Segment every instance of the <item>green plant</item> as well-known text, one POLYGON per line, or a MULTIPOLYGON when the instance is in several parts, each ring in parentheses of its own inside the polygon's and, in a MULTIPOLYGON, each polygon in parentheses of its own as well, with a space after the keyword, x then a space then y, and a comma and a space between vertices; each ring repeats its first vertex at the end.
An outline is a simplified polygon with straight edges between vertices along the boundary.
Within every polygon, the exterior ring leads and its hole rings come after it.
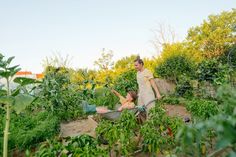
POLYGON ((66 157, 67 155, 67 150, 66 152, 65 147, 62 143, 62 142, 55 138, 56 139, 50 140, 48 140, 41 144, 38 149, 35 153, 36 154, 31 153, 34 154, 31 156, 40 157, 53 157, 57 156, 66 157))
MULTIPOLYGON (((3 153, 3 157, 7 157, 8 151, 8 140, 10 121, 10 114, 12 110, 15 110, 18 114, 26 108, 34 99, 32 96, 26 94, 22 94, 18 92, 14 93, 10 88, 10 80, 20 69, 18 65, 14 66, 10 66, 11 63, 14 58, 15 57, 11 57, 5 60, 3 55, 1 53, 0 55, 0 76, 6 79, 6 91, 7 95, 3 96, 0 97, 0 102, 3 106, 3 108, 6 112, 5 126, 4 133, 4 138, 3 153)), ((25 81, 25 84, 31 84, 32 82, 28 81, 30 82, 25 81)))
POLYGON ((163 98, 160 100, 164 103, 174 105, 179 105, 180 103, 180 101, 178 97, 171 96, 167 96, 163 98))
POLYGON ((229 82, 229 75, 231 71, 231 70, 227 64, 223 64, 218 61, 218 60, 214 58, 215 59, 205 60, 204 60, 200 63, 199 64, 197 68, 196 75, 197 79, 201 82, 202 81, 208 81, 216 85, 221 85, 225 83, 229 82))
POLYGON ((108 154, 105 150, 98 146, 98 144, 97 140, 92 137, 88 135, 83 135, 79 136, 67 139, 69 141, 67 147, 66 145, 66 149, 70 152, 67 154, 73 154, 73 156, 78 156, 91 157, 104 156, 108 156, 108 154))
POLYGON ((185 76, 181 76, 178 80, 175 91, 178 97, 179 96, 189 97, 193 96, 193 88, 190 82, 190 79, 189 78, 185 76))
POLYGON ((119 102, 119 98, 113 94, 109 88, 104 87, 102 88, 97 88, 95 89, 94 98, 89 100, 89 103, 92 104, 96 104, 98 106, 106 106, 111 109, 114 109, 114 106, 119 102))
POLYGON ((192 76, 192 75, 194 71, 194 66, 190 60, 185 56, 181 55, 175 55, 171 56, 164 61, 157 67, 155 71, 157 75, 166 79, 175 81, 176 84, 180 78, 180 76, 184 75, 188 76, 192 76))
POLYGON ((136 91, 137 91, 138 87, 136 76, 136 71, 134 70, 130 70, 126 72, 125 72, 122 74, 116 79, 115 78, 114 85, 114 89, 115 89, 120 93, 123 95, 126 95, 127 91, 131 90, 136 91))
POLYGON ((192 99, 194 100, 187 101, 186 106, 187 110, 191 112, 194 117, 202 119, 207 119, 214 115, 216 115, 218 113, 218 109, 219 107, 217 102, 216 101, 200 99, 192 99))
POLYGON ((80 135, 82 136, 70 137, 69 137, 66 139, 67 145, 63 145, 62 141, 60 139, 48 140, 42 144, 39 148, 39 149, 35 154, 34 156, 38 157, 42 157, 46 156, 50 157, 59 156, 65 157, 70 156, 76 156, 91 157, 95 157, 99 156, 104 157, 102 156, 108 157, 108 153, 107 153, 106 149, 103 148, 98 146, 97 140, 92 137, 88 135, 80 135))
POLYGON ((104 139, 108 142, 109 145, 108 148, 111 153, 112 149, 114 151, 116 151, 118 156, 121 155, 125 155, 125 156, 129 155, 129 153, 133 152, 134 148, 133 139, 134 141, 135 133, 136 129, 138 129, 138 127, 135 115, 127 110, 123 111, 121 116, 119 120, 114 122, 108 121, 102 121, 98 126, 96 129, 96 133, 100 136, 98 137, 104 139))
POLYGON ((236 97, 235 93, 236 91, 233 87, 225 86, 219 89, 217 94, 222 106, 223 106, 217 114, 204 121, 201 121, 189 126, 183 126, 178 132, 176 138, 178 142, 180 147, 178 149, 179 153, 183 155, 190 156, 211 156, 209 157, 218 156, 234 156, 236 152, 235 147, 236 149, 236 128, 235 130, 236 124, 236 105, 235 107, 236 101, 236 97))
POLYGON ((57 117, 52 115, 53 114, 45 111, 41 111, 41 112, 32 113, 28 112, 17 115, 12 113, 11 116, 11 127, 10 129, 11 135, 9 139, 9 148, 12 149, 18 148, 16 149, 22 150, 26 148, 31 148, 35 146, 39 143, 55 135, 59 130, 59 121, 57 117))
POLYGON ((154 107, 156 108, 151 109, 150 113, 149 118, 144 124, 141 128, 141 134, 143 138, 143 151, 151 152, 153 155, 159 152, 167 151, 168 150, 172 150, 175 145, 175 143, 174 138, 178 128, 182 125, 182 123, 180 119, 176 118, 172 118, 167 116, 165 111, 162 105, 159 102, 159 104, 154 107))
POLYGON ((39 93, 37 94, 38 100, 34 103, 37 104, 48 111, 53 112, 53 114, 58 116, 61 120, 67 120, 75 118, 77 118, 83 115, 82 109, 80 104, 82 99, 83 99, 83 94, 81 94, 85 91, 78 91, 76 86, 70 83, 69 74, 68 70, 65 68, 57 68, 49 67, 44 79, 43 78, 42 83, 38 87, 39 93))

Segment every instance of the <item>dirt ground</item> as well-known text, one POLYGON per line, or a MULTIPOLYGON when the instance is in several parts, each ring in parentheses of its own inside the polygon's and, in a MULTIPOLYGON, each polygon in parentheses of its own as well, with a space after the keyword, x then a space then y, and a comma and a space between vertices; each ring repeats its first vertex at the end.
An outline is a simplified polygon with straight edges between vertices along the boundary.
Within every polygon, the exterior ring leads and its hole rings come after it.
POLYGON ((96 136, 95 131, 96 126, 97 128, 97 123, 92 119, 89 116, 88 119, 87 119, 72 121, 68 123, 62 123, 60 126, 60 131, 61 129, 60 136, 62 137, 66 137, 70 136, 72 137, 77 136, 83 134, 87 134, 93 137, 95 137, 96 136))
MULTIPOLYGON (((96 136, 95 131, 96 126, 97 128, 97 124, 89 115, 88 119, 87 119, 72 121, 68 123, 62 123, 60 127, 61 133, 59 134, 63 137, 72 136, 77 136, 83 134, 87 134, 93 137, 95 137, 96 136)), ((169 116, 175 116, 183 118, 188 117, 190 118, 190 114, 186 109, 184 106, 174 105, 165 105, 165 107, 166 111, 169 116)))
POLYGON ((167 115, 171 116, 175 116, 183 118, 187 117, 191 118, 191 115, 190 114, 184 106, 178 105, 165 105, 164 107, 167 113, 167 115))

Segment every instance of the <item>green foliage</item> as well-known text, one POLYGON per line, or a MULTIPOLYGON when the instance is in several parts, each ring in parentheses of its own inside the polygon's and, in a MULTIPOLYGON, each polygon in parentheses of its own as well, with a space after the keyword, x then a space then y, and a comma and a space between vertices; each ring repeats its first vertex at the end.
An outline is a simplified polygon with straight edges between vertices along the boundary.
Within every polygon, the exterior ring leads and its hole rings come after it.
POLYGON ((221 85, 225 83, 229 82, 229 75, 231 70, 228 65, 220 63, 217 59, 213 59, 209 60, 205 60, 200 63, 197 68, 196 75, 197 79, 200 81, 208 81, 212 83, 217 85, 221 85))
POLYGON ((96 84, 94 80, 90 80, 86 79, 87 80, 84 80, 82 84, 82 89, 81 87, 79 92, 83 92, 81 93, 80 93, 82 97, 82 99, 88 101, 92 99, 94 99, 95 95, 95 90, 96 84))
POLYGON ((193 88, 190 82, 190 79, 189 78, 185 76, 181 76, 178 81, 177 86, 176 84, 176 88, 175 90, 177 91, 175 91, 178 97, 179 96, 189 97, 193 96, 193 88))
POLYGON ((108 156, 108 153, 103 149, 98 147, 98 143, 97 140, 92 137, 88 135, 80 135, 82 136, 73 137, 66 141, 68 141, 68 145, 66 147, 67 151, 69 151, 70 152, 66 154, 73 154, 73 156, 78 156, 91 157, 104 156, 108 156))
POLYGON ((143 151, 154 153, 154 154, 160 151, 172 150, 175 144, 174 137, 176 133, 178 128, 182 125, 182 121, 180 119, 176 118, 172 118, 167 116, 165 111, 161 105, 162 104, 159 104, 154 107, 156 108, 151 109, 150 113, 149 118, 144 124, 141 128, 141 134, 143 137, 143 151))
POLYGON ((235 70, 236 68, 236 45, 235 43, 229 51, 227 55, 227 62, 231 68, 235 70))
POLYGON ((94 104, 97 106, 106 106, 111 109, 113 109, 115 105, 115 104, 119 102, 119 100, 111 91, 108 86, 109 86, 109 82, 106 83, 108 84, 104 86, 106 87, 100 87, 96 88, 97 86, 97 85, 94 80, 84 80, 82 86, 81 84, 79 91, 78 89, 79 96, 80 94, 81 99, 86 101, 90 103, 88 104, 94 104))
MULTIPOLYGON (((0 76, 6 80, 6 85, 5 83, 6 89, 5 95, 2 95, 0 98, 0 104, 3 105, 3 109, 5 110, 6 117, 5 122, 4 137, 3 152, 3 156, 6 157, 8 156, 8 142, 9 136, 10 118, 10 114, 12 110, 12 109, 18 113, 18 114, 23 111, 26 107, 30 105, 34 99, 32 96, 25 94, 19 94, 19 92, 14 93, 14 95, 12 95, 12 89, 10 89, 10 80, 19 70, 20 72, 20 68, 18 68, 18 65, 12 66, 10 66, 12 61, 14 58, 15 57, 10 57, 6 59, 4 57, 1 53, 0 56, 0 76)), ((29 80, 25 80, 25 84, 30 84, 29 80)), ((1 93, 4 94, 4 92, 1 93)))
POLYGON ((189 101, 188 101, 186 105, 187 110, 190 111, 193 116, 197 118, 203 119, 207 119, 214 115, 216 115, 218 113, 218 109, 219 107, 217 102, 215 101, 200 99, 194 99, 189 101))
POLYGON ((235 101, 236 96, 236 92, 235 92, 236 90, 232 87, 228 85, 223 85, 225 86, 222 86, 218 89, 217 96, 218 101, 220 102, 219 106, 222 112, 226 114, 231 115, 235 112, 234 110, 236 106, 235 102, 236 100, 235 101))
POLYGON ((65 150, 65 146, 61 143, 61 141, 56 140, 58 139, 54 139, 52 140, 48 140, 40 145, 38 149, 35 153, 35 155, 33 152, 31 156, 40 157, 53 157, 57 156, 66 157, 67 155, 67 151, 63 151, 65 150))
POLYGON ((235 30, 236 16, 236 9, 232 9, 232 10, 227 12, 225 11, 217 15, 212 15, 208 16, 208 19, 203 21, 203 23, 199 26, 194 27, 189 30, 187 38, 189 50, 193 53, 197 52, 198 53, 202 54, 203 57, 208 58, 214 58, 220 56, 229 50, 230 46, 235 43, 235 36, 236 28, 235 30))
POLYGON ((82 97, 81 93, 77 91, 73 84, 70 84, 69 74, 66 70, 65 68, 52 68, 51 66, 51 68, 45 76, 45 77, 39 87, 38 86, 39 90, 38 99, 36 103, 35 101, 35 105, 39 105, 40 107, 45 109, 48 111, 53 112, 53 114, 57 115, 60 119, 65 120, 73 119, 82 116, 82 109, 80 105, 82 98, 82 97))
POLYGON ((117 153, 118 157, 120 155, 118 154, 127 156, 130 153, 134 151, 134 146, 133 142, 135 134, 135 131, 138 127, 136 118, 134 114, 135 113, 130 112, 127 110, 126 110, 122 112, 121 116, 118 121, 114 122, 108 121, 102 121, 98 126, 96 129, 96 133, 99 135, 104 139, 108 141, 110 151, 113 150, 117 151, 118 155, 117 153))
POLYGON ((222 106, 217 114, 202 122, 197 122, 196 124, 182 127, 178 132, 177 137, 177 141, 179 141, 180 148, 178 150, 183 154, 187 156, 201 156, 205 155, 210 156, 225 156, 235 154, 236 140, 236 109, 236 96, 235 94, 236 90, 228 86, 224 86, 219 89, 217 94, 222 106))
POLYGON ((122 69, 126 69, 129 70, 134 69, 134 61, 137 57, 136 55, 132 55, 128 57, 124 57, 117 61, 116 62, 114 68, 116 69, 120 69, 118 68, 122 69))
POLYGON ((184 56, 182 55, 173 55, 175 56, 171 56, 164 61, 160 64, 159 65, 156 69, 156 71, 157 75, 166 79, 176 81, 174 82, 178 82, 179 77, 182 75, 191 76, 194 70, 194 67, 191 61, 184 56))
POLYGON ((96 106, 106 106, 111 109, 114 109, 114 106, 119 102, 119 98, 113 94, 109 88, 104 87, 102 88, 97 88, 95 89, 94 98, 89 100, 89 103, 92 104, 96 104, 96 106))
POLYGON ((84 80, 93 80, 95 77, 96 72, 95 70, 85 69, 79 69, 75 70, 72 70, 70 73, 70 78, 71 82, 76 84, 78 85, 82 85, 84 80))
MULTIPOLYGON (((22 150, 31 147, 35 146, 36 144, 45 140, 53 136, 58 132, 59 122, 57 118, 51 114, 47 112, 41 112, 37 113, 33 113, 35 114, 30 113, 26 113, 18 115, 14 114, 11 114, 11 124, 10 131, 11 135, 9 138, 9 148, 12 149, 17 148, 22 150)), ((5 118, 4 117, 0 117, 1 126, 3 126, 5 118)), ((2 137, 2 133, 0 135, 0 145, 1 147, 2 137)), ((3 129, 2 127, 1 127, 0 126, 1 133, 3 129)))
POLYGON ((127 91, 131 90, 136 91, 137 91, 138 87, 136 76, 136 71, 134 70, 130 70, 126 72, 125 72, 122 74, 116 79, 115 79, 114 83, 114 87, 117 91, 123 95, 126 95, 127 91))
POLYGON ((162 102, 167 104, 176 105, 180 104, 180 101, 178 97, 171 96, 167 96, 161 99, 162 102))
POLYGON ((38 151, 33 155, 36 157, 41 157, 48 156, 46 157, 63 156, 61 157, 74 156, 93 157, 108 157, 108 154, 106 150, 101 147, 100 148, 97 144, 97 140, 92 137, 88 135, 83 135, 74 137, 71 138, 67 138, 66 142, 68 143, 67 145, 63 145, 60 140, 55 139, 53 140, 48 140, 40 146, 38 151))
POLYGON ((15 78, 14 78, 13 82, 18 84, 18 87, 17 85, 16 89, 13 90, 11 95, 14 96, 18 95, 18 94, 22 93, 30 95, 33 95, 34 94, 34 90, 37 86, 40 82, 41 84, 41 82, 35 79, 22 77, 17 77, 15 78))

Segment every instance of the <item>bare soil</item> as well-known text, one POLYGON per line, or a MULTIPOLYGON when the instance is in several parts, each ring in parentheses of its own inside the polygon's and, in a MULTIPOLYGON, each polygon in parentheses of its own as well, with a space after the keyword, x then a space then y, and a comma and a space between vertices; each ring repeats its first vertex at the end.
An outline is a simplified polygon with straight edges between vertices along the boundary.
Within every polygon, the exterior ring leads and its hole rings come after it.
POLYGON ((165 105, 164 107, 166 111, 167 115, 172 116, 174 116, 182 118, 189 117, 190 119, 191 115, 184 106, 178 105, 165 105))
POLYGON ((96 138, 95 129, 97 126, 97 124, 92 118, 88 117, 88 119, 87 119, 72 121, 68 123, 62 123, 60 126, 60 131, 61 129, 60 136, 62 137, 66 137, 70 136, 72 137, 77 136, 82 134, 86 134, 96 138))

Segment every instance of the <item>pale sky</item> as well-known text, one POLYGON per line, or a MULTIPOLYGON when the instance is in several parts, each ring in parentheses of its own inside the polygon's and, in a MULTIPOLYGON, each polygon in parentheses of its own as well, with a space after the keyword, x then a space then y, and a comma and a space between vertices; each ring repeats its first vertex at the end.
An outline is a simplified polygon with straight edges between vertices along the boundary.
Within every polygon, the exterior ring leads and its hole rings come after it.
POLYGON ((20 64, 22 70, 27 70, 38 73, 43 71, 42 64, 42 60, 53 55, 53 53, 59 53, 63 56, 68 55, 73 58, 70 65, 75 68, 94 68, 93 63, 100 55, 102 49, 113 50, 114 54, 114 60, 133 54, 139 54, 143 57, 148 57, 157 55, 153 46, 150 41, 153 40, 154 35, 151 30, 157 28, 158 23, 164 23, 172 26, 180 39, 184 39, 190 27, 200 25, 207 16, 211 14, 218 14, 223 11, 228 11, 236 7, 236 0, 141 0, 14 0, 0 0, 0 52, 6 56, 16 56, 14 64, 20 64))

